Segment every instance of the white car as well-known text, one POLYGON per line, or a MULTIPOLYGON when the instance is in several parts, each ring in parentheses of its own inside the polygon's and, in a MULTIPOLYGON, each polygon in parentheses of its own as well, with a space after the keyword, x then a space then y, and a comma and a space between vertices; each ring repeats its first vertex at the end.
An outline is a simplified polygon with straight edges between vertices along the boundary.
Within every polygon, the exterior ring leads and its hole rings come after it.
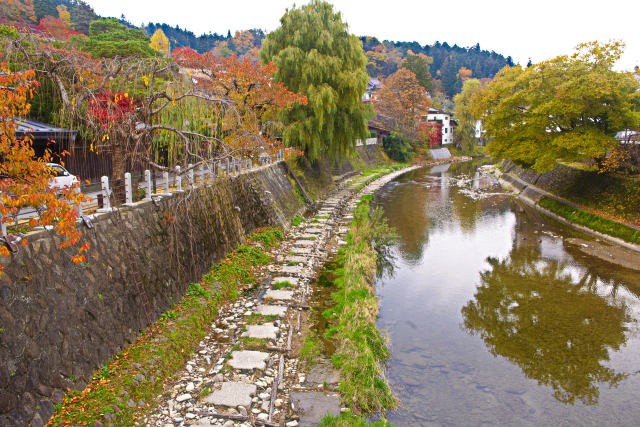
POLYGON ((58 164, 52 163, 47 163, 47 166, 51 169, 52 177, 49 183, 49 188, 59 190, 70 187, 78 183, 79 181, 77 177, 71 174, 62 166, 58 164))

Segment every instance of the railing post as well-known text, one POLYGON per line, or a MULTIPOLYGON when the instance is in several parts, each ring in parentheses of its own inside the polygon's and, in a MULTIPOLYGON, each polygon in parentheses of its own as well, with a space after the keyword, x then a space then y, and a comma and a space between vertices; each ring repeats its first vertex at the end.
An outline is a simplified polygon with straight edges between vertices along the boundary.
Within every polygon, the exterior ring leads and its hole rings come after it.
POLYGON ((201 173, 200 177, 201 185, 204 186, 206 185, 206 179, 207 175, 206 170, 206 166, 204 162, 202 162, 200 168, 201 173))
POLYGON ((101 176, 101 190, 103 198, 103 208, 98 209, 98 212, 111 212, 112 210, 110 200, 109 178, 106 176, 101 176))
POLYGON ((132 182, 131 173, 127 172, 124 174, 125 186, 125 205, 133 205, 133 199, 132 182))
POLYGON ((191 164, 188 164, 189 169, 188 173, 188 177, 190 188, 191 189, 195 188, 194 173, 193 164, 189 163, 191 164))
POLYGON ((226 172, 227 176, 230 176, 230 159, 228 156, 226 159, 226 172))
MULTIPOLYGON (((76 205, 74 205, 74 207, 77 211, 79 216, 81 216, 83 215, 83 211, 82 202, 80 202, 76 205)), ((78 186, 75 190, 76 195, 77 194, 81 193, 81 190, 78 186)))
POLYGON ((144 171, 145 183, 145 200, 149 201, 152 200, 152 187, 151 176, 151 172, 150 170, 146 170, 144 171))
POLYGON ((182 183, 181 167, 180 166, 176 166, 176 174, 175 178, 176 186, 176 192, 183 192, 182 183))
POLYGON ((169 195, 170 194, 169 183, 169 172, 167 171, 163 171, 163 179, 164 193, 165 195, 169 195))
POLYGON ((7 234, 7 229, 6 225, 4 221, 4 215, 0 213, 0 215, 1 227, 0 225, 2 236, 6 236, 7 234))

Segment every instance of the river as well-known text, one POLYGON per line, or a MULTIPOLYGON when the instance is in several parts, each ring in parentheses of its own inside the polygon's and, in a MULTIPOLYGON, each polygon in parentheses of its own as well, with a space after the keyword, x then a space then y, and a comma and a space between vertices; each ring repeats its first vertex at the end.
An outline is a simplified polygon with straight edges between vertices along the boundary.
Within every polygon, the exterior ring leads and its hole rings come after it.
POLYGON ((399 410, 387 414, 387 419, 397 426, 562 425, 638 425, 640 418, 640 343, 638 320, 640 316, 640 274, 584 254, 566 240, 570 237, 590 238, 549 220, 490 185, 492 179, 474 180, 475 168, 470 162, 412 171, 391 182, 376 193, 374 205, 382 207, 388 220, 400 236, 391 251, 393 259, 386 265, 376 285, 380 306, 378 326, 389 335, 391 354, 386 375, 401 403, 399 410))

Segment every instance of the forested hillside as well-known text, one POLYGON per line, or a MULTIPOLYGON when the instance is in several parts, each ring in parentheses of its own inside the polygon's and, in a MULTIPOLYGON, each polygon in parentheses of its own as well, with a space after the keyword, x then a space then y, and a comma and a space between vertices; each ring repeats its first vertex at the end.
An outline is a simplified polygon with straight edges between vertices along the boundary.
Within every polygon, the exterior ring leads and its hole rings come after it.
MULTIPOLYGON (((432 93, 441 93, 450 98, 460 92, 464 80, 470 78, 491 78, 506 65, 514 65, 510 56, 506 57, 493 51, 483 50, 478 43, 472 47, 464 47, 437 42, 432 45, 421 45, 417 42, 379 41, 375 36, 361 36, 363 48, 368 60, 367 71, 371 77, 388 77, 400 68, 404 60, 414 55, 419 55, 427 62, 429 72, 433 79, 432 93)), ((99 18, 90 5, 81 0, 3 0, 0 4, 0 21, 21 22, 27 25, 34 26, 57 37, 66 31, 67 38, 71 34, 89 34, 89 23, 99 18)), ((237 31, 232 35, 229 30, 226 35, 211 33, 199 35, 178 26, 172 27, 165 23, 150 23, 142 28, 151 37, 157 30, 161 30, 170 42, 170 50, 180 47, 189 47, 200 53, 211 51, 217 56, 226 57, 233 55, 259 60, 259 52, 266 34, 259 29, 237 31)), ((124 20, 122 15, 120 22, 129 26, 134 26, 124 20)))

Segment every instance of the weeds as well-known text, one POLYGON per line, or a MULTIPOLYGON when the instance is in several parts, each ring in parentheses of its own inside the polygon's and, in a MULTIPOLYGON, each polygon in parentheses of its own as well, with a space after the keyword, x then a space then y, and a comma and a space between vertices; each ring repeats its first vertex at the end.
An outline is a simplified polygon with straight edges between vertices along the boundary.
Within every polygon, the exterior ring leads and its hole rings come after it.
POLYGON ((304 341, 300 350, 300 357, 305 363, 307 367, 312 366, 317 358, 321 352, 321 346, 314 333, 310 330, 307 336, 306 336, 304 341))
POLYGON ((303 218, 299 215, 297 215, 291 219, 291 222, 292 226, 297 226, 301 224, 303 220, 303 218))
POLYGON ((276 282, 272 284, 272 288, 274 289, 293 288, 294 286, 291 282, 287 281, 279 281, 281 282, 276 282))

